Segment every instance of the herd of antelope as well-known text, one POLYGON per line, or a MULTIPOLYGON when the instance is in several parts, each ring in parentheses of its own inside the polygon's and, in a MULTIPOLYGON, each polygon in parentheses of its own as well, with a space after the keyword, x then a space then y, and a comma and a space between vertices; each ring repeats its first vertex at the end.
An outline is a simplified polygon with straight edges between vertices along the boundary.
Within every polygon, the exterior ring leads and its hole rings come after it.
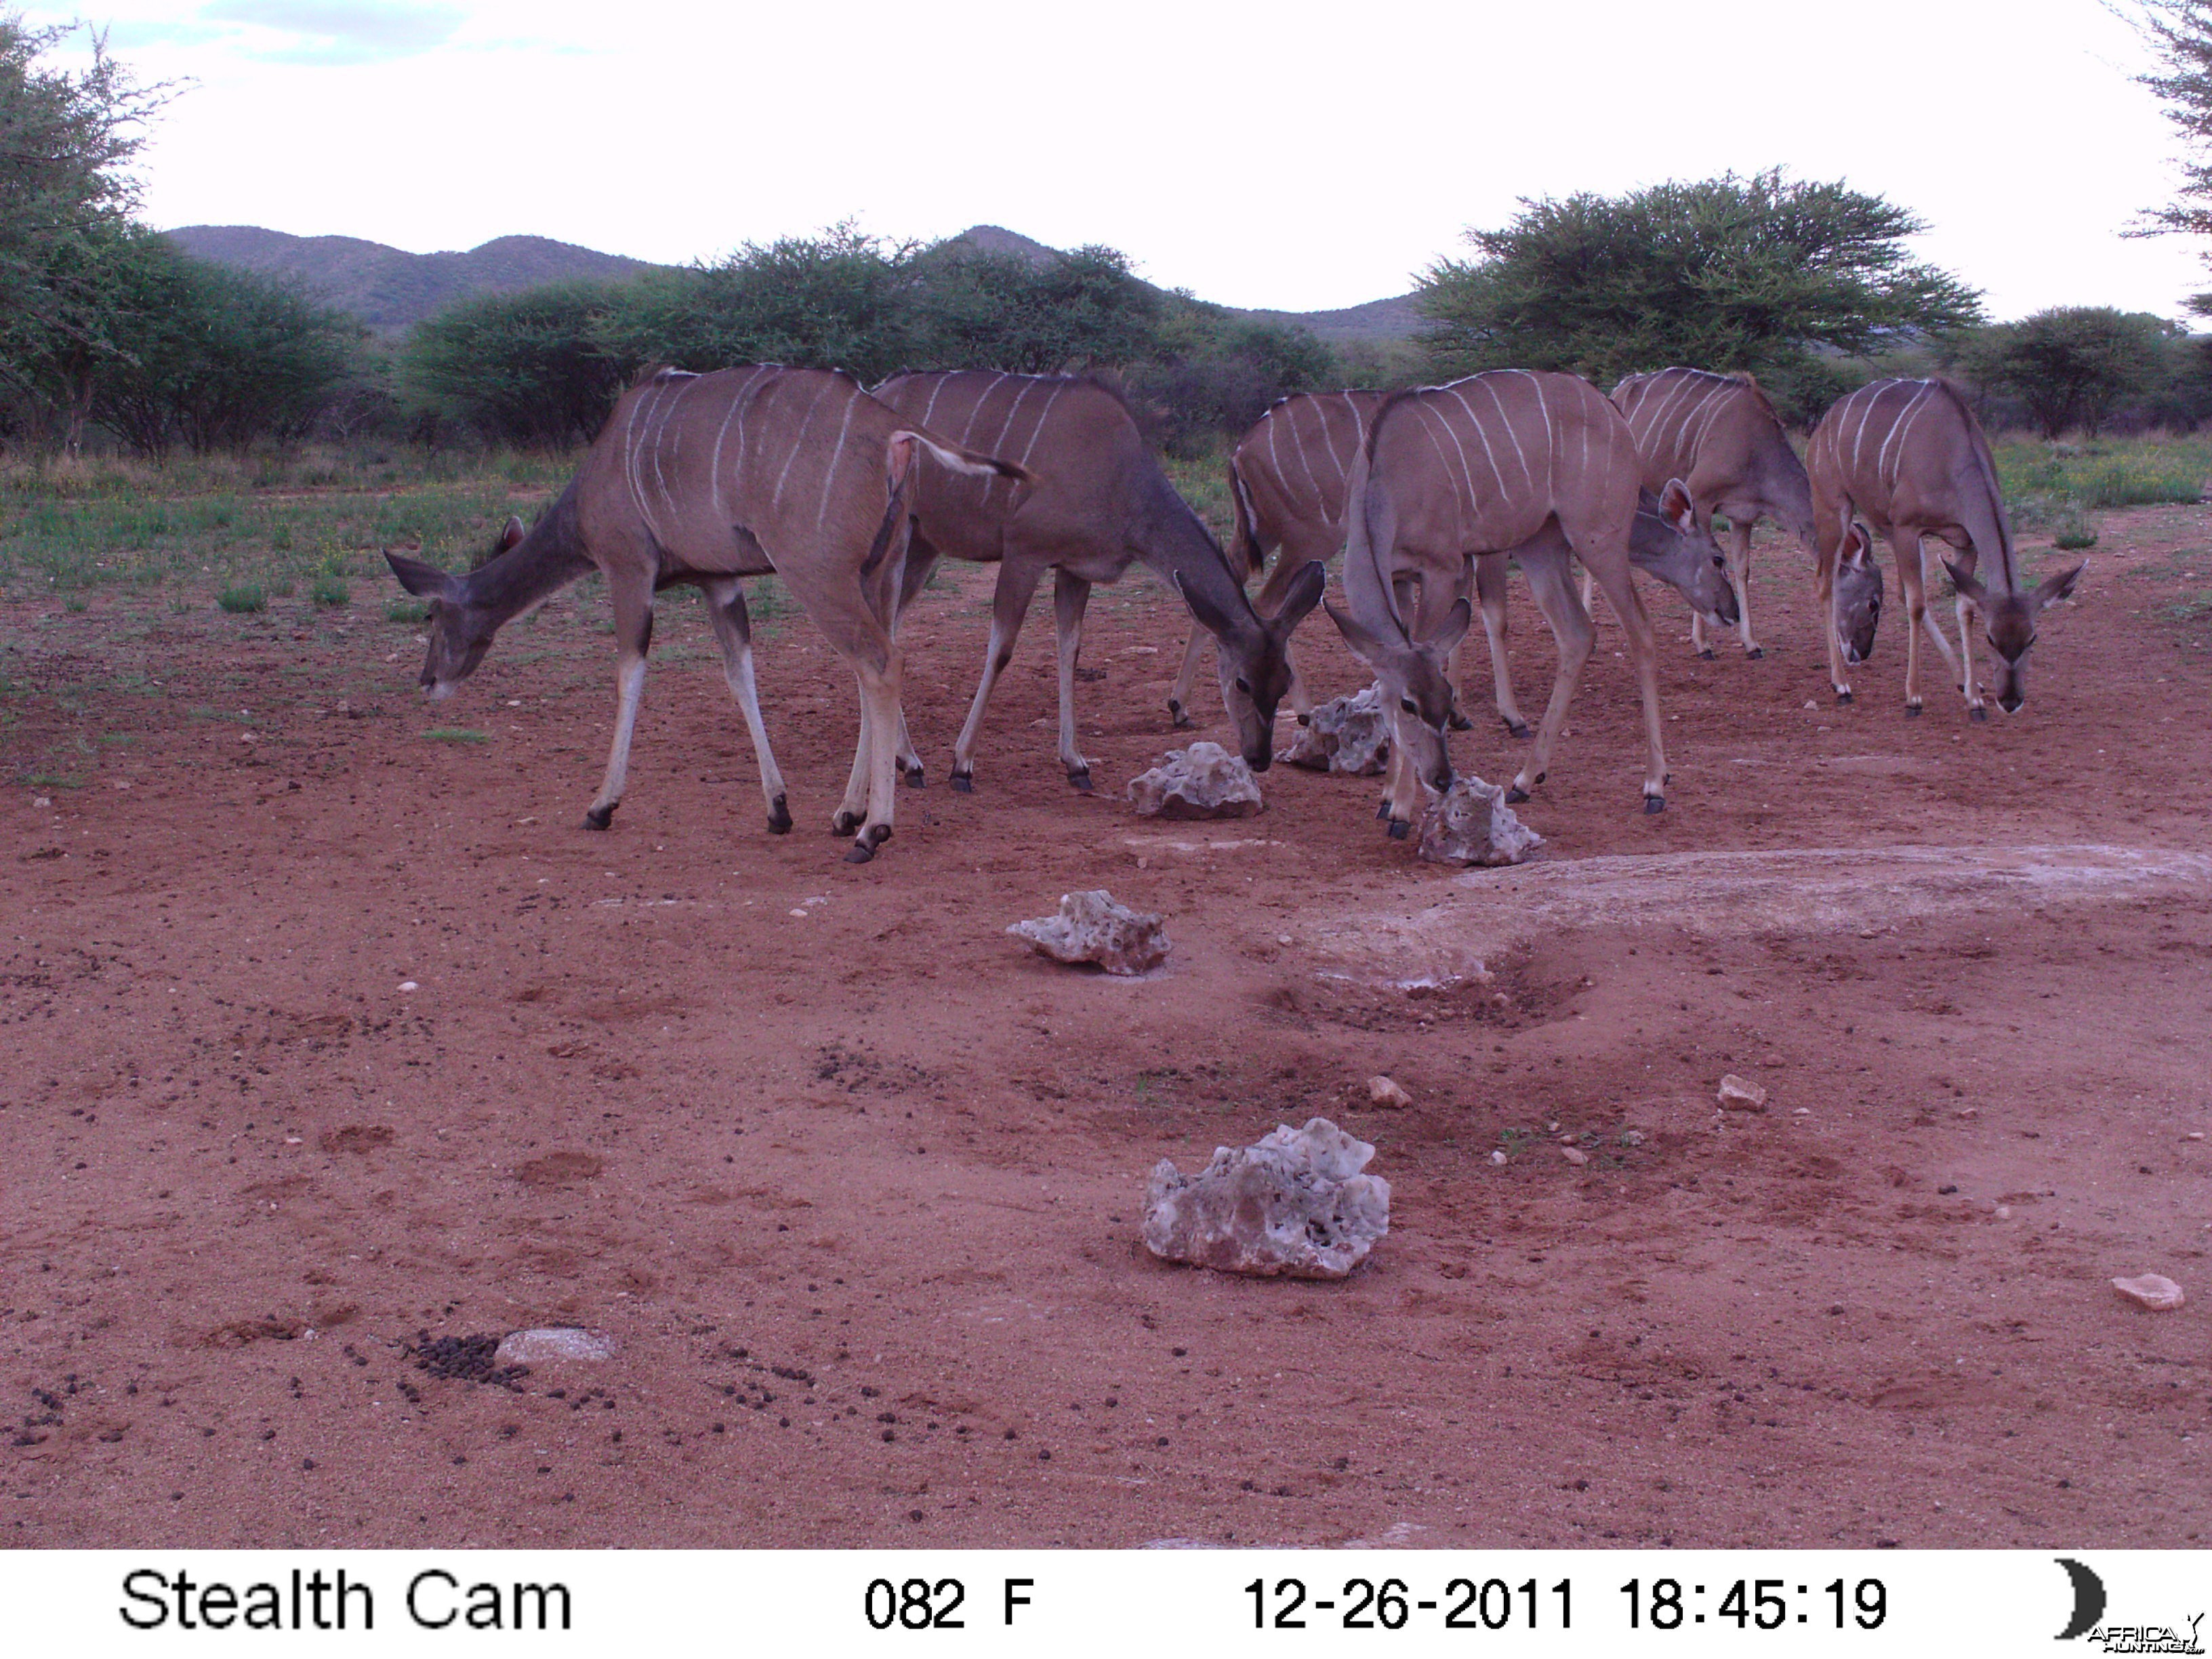
POLYGON ((1077 788, 1091 788, 1073 707, 1088 592, 1143 561, 1180 593, 1194 624, 1168 708, 1186 726, 1195 671, 1211 635, 1222 696, 1248 763, 1266 769, 1280 702, 1304 719, 1312 703, 1288 655, 1295 628, 1325 598, 1327 559, 1343 551, 1342 602, 1327 613, 1382 687, 1395 730, 1381 814, 1404 837, 1431 792, 1453 782, 1447 734, 1468 726, 1454 691, 1455 655, 1480 605, 1500 718, 1516 738, 1529 736, 1510 682, 1504 595, 1509 561, 1522 570, 1559 651, 1552 695, 1507 799, 1520 801, 1543 782, 1593 640, 1592 591, 1601 589, 1624 629, 1646 725, 1645 811, 1663 811, 1667 774, 1652 623, 1629 573, 1633 565, 1679 590, 1692 609, 1693 647, 1711 657, 1705 630, 1732 628, 1756 659, 1747 585, 1753 525, 1769 519, 1811 552, 1832 691, 1844 702, 1872 647, 1884 590, 1872 538, 1889 540, 1907 608, 1905 714, 1921 713, 1920 635, 1924 626, 1977 720, 1986 719, 1972 635, 1977 615, 1997 659, 1996 699, 2015 712, 2039 612, 2073 591, 2080 563, 2025 590, 1989 446, 1963 394, 1943 380, 1880 380, 1843 398, 1820 422, 1801 462, 1773 407, 1752 379, 1675 368, 1624 380, 1609 398, 1575 375, 1502 369, 1410 392, 1292 395, 1276 403, 1238 443, 1229 463, 1236 531, 1227 552, 1170 484, 1117 392, 1091 379, 974 371, 901 374, 869 392, 843 373, 755 365, 699 374, 663 369, 625 394, 572 481, 532 528, 510 519, 490 557, 465 576, 387 553, 399 582, 429 603, 430 644, 420 683, 444 698, 479 664, 499 628, 595 568, 608 582, 617 647, 617 714, 605 774, 585 823, 605 830, 622 798, 659 588, 686 583, 702 588, 727 678, 750 732, 773 832, 793 823, 756 692, 744 579, 776 574, 857 678, 861 724, 848 784, 831 825, 865 863, 891 835, 896 781, 924 781, 901 707, 900 617, 943 556, 999 566, 984 672, 955 746, 951 786, 969 790, 983 713, 1045 571, 1054 574, 1060 760, 1077 788), (1924 607, 1923 540, 1951 548, 1959 650, 1924 607), (1713 537, 1716 514, 1728 520, 1727 555, 1713 537), (1255 600, 1246 589, 1276 556, 1255 600))

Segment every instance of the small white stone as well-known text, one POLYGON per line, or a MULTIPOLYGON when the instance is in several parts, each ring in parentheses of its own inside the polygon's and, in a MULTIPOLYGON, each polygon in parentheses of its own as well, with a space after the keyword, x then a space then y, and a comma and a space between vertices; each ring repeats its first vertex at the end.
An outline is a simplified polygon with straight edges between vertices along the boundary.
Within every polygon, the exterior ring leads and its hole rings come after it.
POLYGON ((1109 891, 1094 890, 1063 895, 1056 915, 1012 924, 1006 932, 1029 943, 1038 953, 1067 963, 1095 963, 1110 975, 1133 975, 1158 968, 1165 961, 1170 946, 1159 915, 1137 912, 1115 900, 1109 891))
POLYGON ((1158 1257, 1244 1274, 1340 1279, 1352 1272, 1387 1231, 1390 1189, 1387 1181, 1362 1172, 1375 1150, 1325 1120, 1315 1117, 1302 1130, 1283 1125, 1249 1148, 1219 1147, 1206 1169, 1186 1177, 1167 1159, 1157 1165, 1147 1185, 1142 1237, 1146 1249, 1158 1257))
POLYGON ((410 980, 400 982, 398 987, 399 994, 412 994, 419 989, 419 984, 416 981, 410 980))
POLYGON ((38 796, 33 798, 32 804, 34 808, 50 808, 52 804, 50 797, 43 796, 38 796))
POLYGON ((1560 1149, 1562 1157, 1571 1164, 1579 1167, 1589 1164, 1589 1155, 1579 1148, 1570 1146, 1564 1146, 1560 1149))
POLYGON ((2117 1291, 2149 1310, 2164 1311, 2177 1310, 2185 1304, 2185 1297, 2182 1289, 2177 1283, 2161 1275, 2146 1273, 2131 1278, 2115 1278, 2110 1282, 2117 1291))
MULTIPOLYGON (((1285 934, 1277 936, 1277 944, 1280 946, 1290 946, 1293 942, 1292 936, 1285 934)), ((2202 1139, 2201 1135, 2192 1138, 2202 1139)))
POLYGON ((1402 1109, 1413 1106, 1413 1099, 1408 1091, 1388 1075, 1378 1075, 1369 1079, 1367 1087, 1370 1103, 1381 1108, 1402 1109))
POLYGON ((495 1357, 498 1365, 532 1365, 567 1361, 602 1361, 614 1358, 618 1349, 613 1339, 605 1333, 577 1328, 539 1328, 510 1333, 500 1342, 495 1357))
POLYGON ((2012 1211, 2009 1206, 2002 1205, 1998 1205, 1994 1211, 1995 1217, 2000 1220, 2008 1220, 2011 1218, 2012 1211))
POLYGON ((1723 1110, 1760 1112, 1765 1110, 1768 1097, 1765 1088, 1731 1073, 1723 1076, 1718 1085, 1717 1097, 1719 1104, 1723 1110))
POLYGON ((1509 1161, 1507 1153, 1501 1149, 1493 1151, 1490 1156, 1490 1160, 1493 1165, 1504 1166, 1509 1161))
POLYGON ((799 919, 805 919, 810 913, 803 908, 795 908, 787 912, 790 916, 799 919))
POLYGON ((1241 818, 1263 811, 1262 795, 1249 766, 1242 757, 1212 743, 1201 741, 1166 755, 1158 765, 1131 780, 1126 793, 1139 815, 1174 820, 1241 818))

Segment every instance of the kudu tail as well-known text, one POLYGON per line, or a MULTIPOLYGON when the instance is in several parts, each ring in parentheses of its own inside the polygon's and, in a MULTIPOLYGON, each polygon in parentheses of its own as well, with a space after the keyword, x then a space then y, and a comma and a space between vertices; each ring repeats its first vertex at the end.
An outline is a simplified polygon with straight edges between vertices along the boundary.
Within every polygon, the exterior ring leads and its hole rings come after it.
POLYGON ((892 454, 891 470, 895 475, 902 475, 908 464, 899 457, 912 447, 920 447, 948 469, 966 476, 1005 477, 1016 482, 1033 482, 1035 476, 1018 463, 958 447, 921 429, 908 428, 893 432, 886 443, 892 454))

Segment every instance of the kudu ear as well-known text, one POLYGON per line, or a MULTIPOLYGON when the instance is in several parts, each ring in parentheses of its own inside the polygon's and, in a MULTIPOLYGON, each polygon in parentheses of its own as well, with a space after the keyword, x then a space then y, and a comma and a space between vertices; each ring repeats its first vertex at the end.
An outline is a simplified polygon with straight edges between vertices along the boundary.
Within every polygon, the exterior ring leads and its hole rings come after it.
POLYGON ((507 521, 494 548, 494 556, 506 553, 521 542, 526 532, 525 526, 519 516, 511 515, 507 521))
POLYGON ((1325 610, 1349 647, 1378 673, 1392 654, 1392 647, 1385 641, 1333 605, 1324 603, 1325 610))
POLYGON ((1680 478, 1670 478, 1661 494, 1658 510, 1661 517, 1678 532, 1687 535, 1697 527, 1694 503, 1685 483, 1680 478))
POLYGON ((1942 561, 1957 592, 1976 605, 1985 605, 1987 596, 1986 588, 1976 577, 1966 572, 1957 563, 1947 557, 1942 561))
POLYGON ((1206 595, 1194 591, 1184 583, 1181 571, 1174 572, 1174 580, 1177 591, 1193 616, 1201 627, 1218 639, 1228 638, 1234 625, 1232 618, 1206 595))
POLYGON ((1471 625, 1472 606, 1468 599, 1462 595, 1455 603, 1437 626, 1423 643, 1425 647, 1440 655, 1448 656, 1459 644, 1471 625))
POLYGON ((2067 570, 2046 579, 2033 590, 2031 603, 2033 611, 2039 613, 2044 609, 2070 596, 2086 568, 2086 560, 2067 570))
POLYGON ((421 561, 386 550, 385 556, 394 574, 405 591, 420 598, 440 599, 450 597, 454 580, 447 572, 421 561))
POLYGON ((1852 520, 1847 525, 1838 551, 1838 562, 1863 568, 1869 562, 1872 552, 1872 537, 1866 526, 1859 520, 1852 520))
POLYGON ((1286 638, 1322 599, 1326 589, 1326 567, 1319 561, 1309 562, 1292 580, 1272 622, 1278 635, 1286 638))

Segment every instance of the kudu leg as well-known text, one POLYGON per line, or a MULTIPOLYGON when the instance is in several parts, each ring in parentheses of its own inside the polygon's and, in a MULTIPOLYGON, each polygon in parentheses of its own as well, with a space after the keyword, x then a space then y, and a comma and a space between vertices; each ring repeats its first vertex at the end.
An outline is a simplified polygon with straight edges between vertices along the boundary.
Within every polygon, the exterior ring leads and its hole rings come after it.
POLYGON ((1977 676, 1978 665, 1972 629, 1976 607, 1962 594, 1956 599, 1955 609, 1960 634, 1960 649, 1958 665, 1961 676, 1961 686, 1970 719, 1978 721, 1986 720, 1988 716, 1977 676))
POLYGON ((1059 696, 1060 757, 1071 785, 1086 794, 1092 790, 1089 763, 1079 751, 1075 699, 1076 671, 1079 662, 1084 618, 1091 584, 1063 568, 1055 568, 1054 602, 1059 696))
POLYGON ((1763 659, 1763 649, 1753 637, 1748 598, 1748 575, 1752 552, 1753 523, 1749 520, 1740 522, 1732 520, 1728 552, 1728 575, 1739 607, 1738 633, 1741 643, 1748 659, 1763 659))
POLYGON ((609 580, 617 644, 617 715, 606 769, 600 790, 584 817, 586 830, 607 830, 624 791, 629 758, 644 682, 653 621, 653 592, 649 577, 625 577, 609 580))
MULTIPOLYGON (((910 605, 927 586, 940 559, 937 550, 916 536, 910 540, 891 632, 896 639, 900 623, 910 605)), ((926 787, 926 769, 913 744, 908 726, 902 708, 896 756, 897 772, 908 787, 926 787)))
POLYGON ((1597 573, 1600 584, 1624 630, 1631 664, 1637 674, 1647 738, 1647 769, 1643 787, 1643 808, 1647 814, 1663 811, 1668 775, 1656 676, 1656 647, 1653 623, 1635 587, 1626 560, 1625 538, 1620 562, 1601 562, 1597 573))
POLYGON ((1205 647, 1211 636, 1194 619, 1179 672, 1170 694, 1167 704, 1174 729, 1189 729, 1194 726, 1188 712, 1194 685, 1205 647))
POLYGON ((1511 679, 1508 637, 1507 562, 1503 557, 1483 556, 1474 559, 1475 581, 1493 673, 1494 708, 1512 738, 1526 740, 1530 735, 1529 726, 1518 709, 1511 679))
POLYGON ((1908 718, 1920 715, 1923 702, 1920 684, 1920 657, 1925 618, 1924 586, 1925 573, 1918 533, 1901 530, 1893 535, 1890 541, 1899 572, 1899 585, 1905 610, 1905 713, 1908 718))
POLYGON ((1824 550, 1815 565, 1815 609, 1824 635, 1832 691, 1838 703, 1852 702, 1853 690, 1847 675, 1840 635, 1835 574, 1836 554, 1824 550))
POLYGON ((1042 568, 1011 560, 1002 562, 994 592, 993 617, 985 667, 968 715, 957 738, 950 787, 961 793, 972 790, 973 756, 982 719, 996 680, 1007 664, 1042 574, 1042 568))
POLYGON ((772 752, 758 702, 751 651, 749 614, 739 580, 731 580, 708 585, 706 590, 708 615, 722 658, 726 679, 741 709, 755 750, 770 832, 787 834, 792 826, 785 782, 772 752))

